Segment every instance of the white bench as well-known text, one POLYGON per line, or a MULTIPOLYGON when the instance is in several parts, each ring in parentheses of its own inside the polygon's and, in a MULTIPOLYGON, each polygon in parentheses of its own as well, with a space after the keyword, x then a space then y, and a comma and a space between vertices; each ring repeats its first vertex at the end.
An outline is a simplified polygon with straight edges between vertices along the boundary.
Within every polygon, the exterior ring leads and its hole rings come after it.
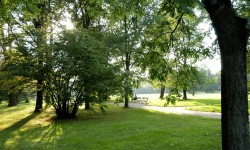
POLYGON ((147 104, 148 102, 148 97, 137 97, 137 102, 139 103, 143 103, 147 104))

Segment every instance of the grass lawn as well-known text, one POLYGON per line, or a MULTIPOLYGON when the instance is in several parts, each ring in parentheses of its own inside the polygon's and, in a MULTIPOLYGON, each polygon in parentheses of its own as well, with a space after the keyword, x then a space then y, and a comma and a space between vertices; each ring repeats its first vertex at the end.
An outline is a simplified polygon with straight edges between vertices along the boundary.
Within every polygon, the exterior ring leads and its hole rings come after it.
POLYGON ((207 149, 221 149, 221 133, 220 120, 193 116, 168 114, 141 109, 130 108, 126 109, 115 105, 109 105, 106 115, 99 112, 93 112, 80 109, 76 119, 64 120, 59 120, 55 119, 55 114, 53 110, 49 108, 39 114, 33 113, 34 107, 34 103, 27 104, 23 103, 16 107, 7 108, 5 103, 2 104, 0 104, 0 149, 42 149, 59 149, 61 150, 66 149, 103 150, 160 150, 164 149, 179 150, 183 150, 190 149, 194 150, 207 149))
MULTIPOLYGON (((221 112, 221 100, 220 93, 199 93, 194 96, 193 96, 190 94, 188 94, 188 100, 182 100, 175 103, 177 104, 173 105, 168 105, 171 107, 176 106, 183 107, 187 107, 186 109, 195 111, 212 112, 221 112)), ((166 101, 159 98, 159 94, 138 94, 138 96, 143 97, 147 97, 149 98, 148 105, 157 106, 164 106, 164 105, 166 101)), ((249 108, 249 113, 250 111, 250 106, 249 108)))

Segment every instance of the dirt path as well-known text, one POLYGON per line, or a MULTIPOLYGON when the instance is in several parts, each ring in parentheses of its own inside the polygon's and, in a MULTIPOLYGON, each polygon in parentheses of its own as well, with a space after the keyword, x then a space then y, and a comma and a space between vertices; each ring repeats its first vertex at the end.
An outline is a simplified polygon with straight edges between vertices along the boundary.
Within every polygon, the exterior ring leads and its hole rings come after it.
MULTIPOLYGON (((129 103, 129 107, 140 108, 151 110, 163 112, 168 113, 179 114, 188 115, 199 116, 213 118, 221 119, 221 113, 207 112, 202 112, 196 111, 186 110, 187 107, 164 107, 152 106, 148 106, 144 104, 136 103, 129 103)), ((123 103, 119 103, 120 107, 121 106, 125 105, 123 103)))

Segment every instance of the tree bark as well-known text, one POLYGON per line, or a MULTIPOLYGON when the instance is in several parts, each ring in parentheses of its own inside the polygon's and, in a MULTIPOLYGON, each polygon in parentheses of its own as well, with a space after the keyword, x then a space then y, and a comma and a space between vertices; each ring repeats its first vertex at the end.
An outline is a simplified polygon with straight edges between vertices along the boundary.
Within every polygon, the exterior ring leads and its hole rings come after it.
POLYGON ((195 96, 195 89, 193 87, 192 92, 192 96, 195 96))
POLYGON ((187 100, 187 90, 185 89, 183 89, 183 100, 187 100))
POLYGON ((91 109, 90 104, 90 102, 89 101, 85 101, 85 110, 90 110, 91 109))
POLYGON ((46 19, 47 11, 48 11, 46 7, 47 6, 46 2, 42 2, 38 4, 37 5, 37 6, 40 10, 41 11, 39 16, 35 19, 33 19, 33 24, 36 30, 36 39, 37 37, 36 44, 36 50, 38 54, 37 59, 38 57, 38 67, 37 65, 38 73, 36 78, 37 82, 37 97, 36 101, 35 112, 41 112, 43 107, 43 88, 42 90, 44 76, 45 72, 40 69, 43 67, 44 57, 45 49, 47 36, 46 38, 46 28, 47 28, 46 24, 47 18, 46 19))
POLYGON ((247 28, 247 20, 237 16, 234 11, 230 0, 219 0, 215 1, 209 0, 203 0, 205 7, 209 14, 219 42, 221 57, 222 68, 221 75, 222 80, 221 95, 222 117, 222 148, 225 150, 249 150, 249 134, 248 128, 249 124, 248 115, 248 108, 247 85, 246 62, 246 49, 249 31, 247 28))
POLYGON ((165 93, 165 85, 161 85, 160 96, 160 98, 163 98, 165 93))
POLYGON ((35 112, 41 112, 43 107, 43 93, 42 86, 43 82, 42 84, 43 81, 41 80, 37 80, 37 96, 36 101, 35 112))
POLYGON ((127 74, 126 73, 126 77, 125 81, 126 79, 125 84, 126 82, 125 89, 125 103, 124 107, 127 108, 129 107, 129 93, 130 85, 128 77, 129 78, 128 72, 129 74, 130 68, 129 54, 126 54, 126 69, 125 67, 127 74))
POLYGON ((125 96, 124 94, 125 98, 125 102, 124 107, 127 108, 129 107, 129 92, 130 86, 129 79, 129 75, 128 75, 130 71, 130 54, 128 48, 129 50, 128 45, 128 41, 127 37, 128 33, 127 20, 126 14, 124 17, 124 29, 126 38, 125 41, 125 52, 126 50, 125 57, 125 65, 126 77, 125 81, 126 79, 125 84, 126 82, 125 88, 125 92, 124 90, 125 96))
POLYGON ((8 107, 12 107, 17 105, 18 103, 18 94, 16 93, 10 93, 9 95, 8 93, 9 100, 8 107))

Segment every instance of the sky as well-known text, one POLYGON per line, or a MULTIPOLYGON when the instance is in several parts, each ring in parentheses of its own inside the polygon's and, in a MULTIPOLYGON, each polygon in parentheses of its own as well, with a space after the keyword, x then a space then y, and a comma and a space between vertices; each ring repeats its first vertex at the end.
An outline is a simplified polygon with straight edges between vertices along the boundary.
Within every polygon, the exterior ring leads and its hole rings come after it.
POLYGON ((218 55, 216 56, 212 59, 210 59, 208 58, 200 62, 198 62, 198 66, 201 67, 206 67, 211 70, 211 73, 215 74, 219 72, 220 70, 221 72, 221 63, 220 56, 218 55))
MULTIPOLYGON (((200 67, 208 66, 206 67, 209 68, 213 74, 217 73, 217 72, 221 71, 221 62, 219 54, 216 53, 214 57, 215 58, 210 59, 208 58, 202 61, 197 64, 200 67)), ((210 36, 206 36, 204 39, 204 42, 208 47, 212 45, 212 43, 216 38, 215 32, 214 31, 211 27, 211 23, 208 19, 207 21, 201 23, 198 28, 205 32, 210 30, 211 32, 210 31, 210 36)))

